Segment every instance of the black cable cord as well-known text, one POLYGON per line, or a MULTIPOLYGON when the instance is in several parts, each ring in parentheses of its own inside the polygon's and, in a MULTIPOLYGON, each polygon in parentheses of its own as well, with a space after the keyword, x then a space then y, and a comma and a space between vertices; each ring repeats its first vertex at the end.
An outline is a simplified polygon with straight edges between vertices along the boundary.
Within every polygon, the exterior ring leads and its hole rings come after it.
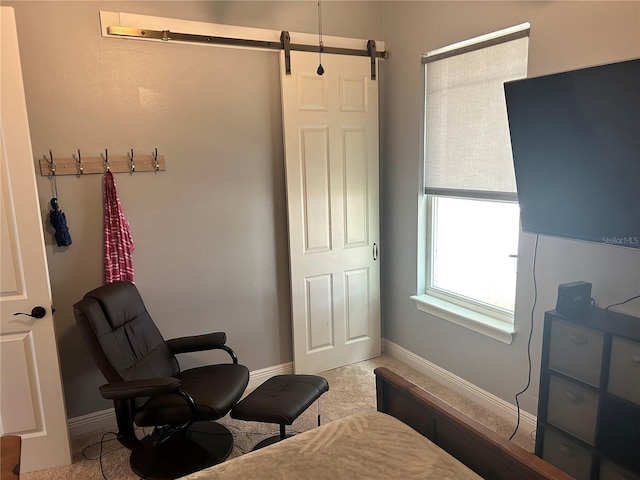
MULTIPOLYGON (((100 469, 103 480, 108 480, 105 473, 104 468, 103 461, 103 457, 108 454, 125 448, 123 445, 121 445, 105 452, 104 450, 104 446, 106 442, 111 442, 118 439, 118 434, 112 431, 108 431, 103 434, 100 441, 89 445, 82 449, 82 453, 83 457, 88 460, 99 460, 100 469), (92 457, 87 454, 87 450, 98 445, 100 446, 99 453, 98 457, 92 457), (105 441, 105 438, 109 435, 113 435, 115 437, 105 441)), ((142 431, 144 432, 144 428, 142 431)))
POLYGON ((530 313, 530 327, 527 346, 528 370, 528 374, 526 386, 519 392, 515 394, 515 399, 517 410, 517 420, 515 428, 508 440, 512 440, 519 428, 521 416, 521 411, 519 401, 519 396, 526 392, 530 386, 531 382, 532 367, 531 352, 531 344, 534 325, 534 313, 537 301, 537 291, 536 268, 537 251, 538 245, 538 235, 536 235, 534 247, 532 271, 533 278, 534 296, 532 307, 530 313))
MULTIPOLYGON (((102 449, 102 444, 105 443, 104 437, 110 434, 114 435, 114 438, 105 441, 109 442, 117 440, 117 433, 109 431, 104 434, 103 435, 100 441, 94 443, 84 447, 81 453, 86 460, 98 460, 100 456, 92 457, 86 452, 90 449, 99 445, 100 445, 102 449)), ((124 448, 121 444, 120 446, 106 452, 103 452, 103 454, 107 454, 114 451, 124 448)))
MULTIPOLYGON (((100 469, 101 475, 104 480, 108 480, 104 470, 103 460, 103 456, 118 450, 125 448, 125 447, 121 445, 105 452, 104 447, 105 443, 117 440, 117 433, 110 431, 103 434, 99 442, 93 443, 83 448, 82 454, 85 459, 92 461, 99 460, 100 469), (90 449, 99 445, 100 446, 98 457, 93 457, 86 452, 90 449), (109 435, 113 435, 114 438, 106 440, 104 439, 109 435)), ((248 437, 253 436, 271 436, 267 432, 250 431, 248 432, 236 432, 236 434, 241 433, 248 437)), ((287 432, 287 435, 295 435, 301 433, 300 431, 294 430, 287 432)), ((226 435, 226 433, 215 434, 218 435, 226 435)), ((139 477, 142 480, 146 477, 139 477)), ((244 454, 249 452, 242 452, 244 454)))
POLYGON ((634 296, 625 300, 621 302, 615 303, 610 305, 605 308, 606 311, 609 311, 611 307, 622 305, 627 303, 633 300, 640 298, 640 294, 635 296, 634 296))
MULTIPOLYGON (((106 432, 102 437, 101 439, 100 446, 99 461, 100 469, 102 476, 104 480, 108 480, 104 472, 103 461, 102 463, 103 453, 103 449, 104 441, 105 437, 109 434, 113 434, 113 432, 106 432)), ((116 433, 116 437, 117 439, 117 435, 116 433)))
POLYGON ((104 468, 102 459, 104 454, 105 455, 124 448, 122 445, 105 452, 104 450, 105 438, 109 435, 114 435, 114 438, 105 441, 109 442, 117 440, 117 433, 110 431, 104 433, 99 441, 87 446, 82 450, 82 454, 85 459, 90 460, 99 460, 100 469, 103 480, 107 480, 104 468), (87 450, 98 445, 100 446, 99 453, 98 457, 92 457, 87 454, 87 450))

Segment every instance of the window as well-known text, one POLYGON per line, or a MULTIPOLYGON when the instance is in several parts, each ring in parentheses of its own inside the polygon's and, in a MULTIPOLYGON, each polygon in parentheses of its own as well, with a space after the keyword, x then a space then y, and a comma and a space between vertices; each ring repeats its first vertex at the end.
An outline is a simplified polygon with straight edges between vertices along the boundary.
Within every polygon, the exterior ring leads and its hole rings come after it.
POLYGON ((529 24, 524 24, 462 42, 424 54, 422 61, 425 66, 424 170, 425 200, 422 212, 426 224, 425 267, 419 293, 415 298, 420 309, 510 343, 513 330, 519 226, 519 217, 503 82, 526 77, 529 24))

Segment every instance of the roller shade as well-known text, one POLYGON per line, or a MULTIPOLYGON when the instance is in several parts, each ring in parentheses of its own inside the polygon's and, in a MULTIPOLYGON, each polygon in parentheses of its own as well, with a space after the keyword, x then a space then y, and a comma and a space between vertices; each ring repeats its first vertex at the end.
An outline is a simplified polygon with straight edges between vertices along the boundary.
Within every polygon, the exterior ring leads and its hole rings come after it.
POLYGON ((527 67, 529 24, 523 25, 480 37, 424 54, 426 99, 425 113, 425 193, 454 193, 461 196, 517 198, 503 82, 526 77, 527 67))

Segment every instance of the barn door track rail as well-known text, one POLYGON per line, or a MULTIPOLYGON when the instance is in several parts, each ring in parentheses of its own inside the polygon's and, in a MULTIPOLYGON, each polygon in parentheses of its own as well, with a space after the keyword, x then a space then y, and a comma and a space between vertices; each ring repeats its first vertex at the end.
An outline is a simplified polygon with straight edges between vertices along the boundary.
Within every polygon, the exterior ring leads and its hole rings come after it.
POLYGON ((286 73, 290 75, 290 51, 319 52, 322 47, 322 53, 371 57, 371 79, 376 80, 376 72, 375 63, 376 58, 388 59, 388 51, 377 51, 375 40, 368 40, 366 49, 345 48, 325 45, 322 46, 298 43, 291 43, 291 34, 287 31, 282 31, 280 35, 280 41, 276 41, 240 38, 175 32, 170 30, 160 30, 111 25, 105 27, 108 35, 155 40, 159 40, 167 42, 172 41, 213 45, 230 46, 271 50, 285 50, 286 73))

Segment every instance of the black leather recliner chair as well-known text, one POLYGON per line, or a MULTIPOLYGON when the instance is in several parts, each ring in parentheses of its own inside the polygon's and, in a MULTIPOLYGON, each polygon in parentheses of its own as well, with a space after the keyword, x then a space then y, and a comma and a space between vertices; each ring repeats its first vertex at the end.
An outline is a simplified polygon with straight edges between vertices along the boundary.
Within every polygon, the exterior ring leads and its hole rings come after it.
POLYGON ((229 454, 233 445, 233 436, 227 428, 213 421, 225 416, 240 399, 248 383, 249 373, 246 367, 239 364, 235 352, 226 345, 226 335, 222 332, 173 339, 165 341, 150 316, 135 285, 128 282, 116 282, 91 290, 73 307, 76 321, 93 357, 108 382, 99 388, 102 396, 113 401, 118 428, 118 439, 126 447, 132 450, 130 461, 132 471, 144 478, 176 478, 223 461, 229 454), (221 348, 231 356, 231 363, 202 366, 182 371, 174 354, 221 348), (135 427, 154 427, 150 434, 141 438, 136 435, 135 427))

